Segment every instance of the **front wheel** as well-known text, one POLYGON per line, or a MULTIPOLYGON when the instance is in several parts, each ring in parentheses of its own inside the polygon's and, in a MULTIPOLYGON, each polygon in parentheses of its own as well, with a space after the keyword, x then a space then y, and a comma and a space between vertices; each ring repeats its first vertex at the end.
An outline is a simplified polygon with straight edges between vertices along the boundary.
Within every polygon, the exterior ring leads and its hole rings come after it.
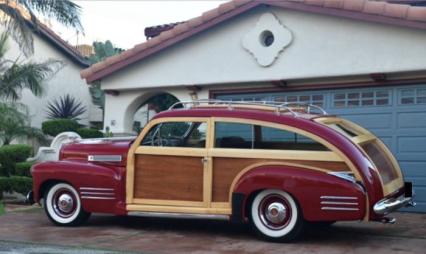
POLYGON ((72 186, 66 183, 57 183, 49 188, 45 195, 44 200, 44 208, 46 213, 48 217, 54 224, 62 226, 75 226, 81 224, 89 218, 90 214, 84 211, 81 204, 81 201, 77 192, 72 186))
POLYGON ((288 242, 294 240, 302 233, 304 225, 304 220, 301 211, 292 196, 286 192, 279 190, 263 190, 255 196, 251 206, 251 221, 252 225, 258 234, 270 241, 288 242))

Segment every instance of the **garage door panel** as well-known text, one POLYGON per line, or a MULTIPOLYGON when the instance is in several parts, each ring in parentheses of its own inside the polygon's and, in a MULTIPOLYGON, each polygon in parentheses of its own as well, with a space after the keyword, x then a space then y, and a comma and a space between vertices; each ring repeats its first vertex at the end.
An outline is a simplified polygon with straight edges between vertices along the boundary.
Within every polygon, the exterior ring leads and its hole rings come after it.
POLYGON ((417 155, 422 156, 422 155, 426 157, 426 137, 422 136, 411 136, 409 137, 399 137, 397 138, 397 142, 398 152, 401 153, 414 153, 417 155))
POLYGON ((426 169, 426 161, 416 161, 418 162, 410 161, 401 161, 400 159, 399 164, 401 168, 404 172, 404 175, 408 177, 425 177, 426 169))
POLYGON ((397 115, 397 119, 398 127, 401 128, 410 128, 408 129, 417 128, 426 128, 426 112, 399 112, 397 115))

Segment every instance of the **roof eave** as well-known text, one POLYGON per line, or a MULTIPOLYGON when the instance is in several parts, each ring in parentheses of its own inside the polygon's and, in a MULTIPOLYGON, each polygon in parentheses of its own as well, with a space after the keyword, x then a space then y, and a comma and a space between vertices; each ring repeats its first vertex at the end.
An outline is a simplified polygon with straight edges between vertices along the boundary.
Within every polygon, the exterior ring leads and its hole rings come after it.
POLYGON ((277 1, 260 0, 256 1, 250 1, 230 11, 220 15, 202 24, 172 38, 162 41, 153 47, 142 50, 124 59, 102 67, 97 71, 86 76, 82 75, 88 84, 106 77, 123 68, 151 55, 176 43, 184 40, 213 26, 256 7, 260 5, 266 5, 284 8, 290 10, 301 11, 310 13, 321 14, 358 20, 378 23, 410 28, 426 30, 426 22, 422 22, 380 15, 358 12, 350 10, 311 5, 299 2, 291 1, 277 1))

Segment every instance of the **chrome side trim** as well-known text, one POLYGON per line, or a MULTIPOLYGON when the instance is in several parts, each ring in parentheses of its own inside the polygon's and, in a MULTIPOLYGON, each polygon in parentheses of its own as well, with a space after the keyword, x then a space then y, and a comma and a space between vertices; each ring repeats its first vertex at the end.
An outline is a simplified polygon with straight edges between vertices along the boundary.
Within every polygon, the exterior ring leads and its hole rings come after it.
POLYGON ((359 203, 357 202, 342 202, 326 201, 321 201, 321 204, 330 205, 359 205, 359 203))
POLYGON ((88 190, 91 191, 89 190, 98 191, 114 191, 114 189, 112 188, 102 188, 86 187, 80 187, 79 189, 82 191, 88 190))
POLYGON ((92 195, 97 196, 95 195, 106 196, 112 196, 116 194, 112 192, 107 192, 103 193, 99 192, 82 192, 79 194, 84 195, 92 195))
POLYGON ((320 199, 341 199, 339 200, 344 199, 351 200, 355 200, 359 199, 357 197, 349 196, 321 196, 320 199))
POLYGON ((345 211, 356 211, 360 210, 358 208, 354 208, 340 207, 322 207, 321 210, 330 210, 345 211))
POLYGON ((202 214, 181 213, 172 213, 152 212, 128 212, 128 215, 131 216, 152 217, 172 218, 191 219, 208 219, 225 220, 229 220, 229 215, 222 215, 202 214))
POLYGON ((122 160, 122 156, 120 155, 88 155, 88 161, 91 162, 121 162, 122 160))
POLYGON ((81 199, 92 199, 107 200, 113 200, 116 198, 114 197, 106 197, 90 196, 81 196, 81 199))
POLYGON ((356 183, 356 180, 353 173, 351 172, 330 172, 327 174, 335 176, 344 180, 354 183, 356 183))

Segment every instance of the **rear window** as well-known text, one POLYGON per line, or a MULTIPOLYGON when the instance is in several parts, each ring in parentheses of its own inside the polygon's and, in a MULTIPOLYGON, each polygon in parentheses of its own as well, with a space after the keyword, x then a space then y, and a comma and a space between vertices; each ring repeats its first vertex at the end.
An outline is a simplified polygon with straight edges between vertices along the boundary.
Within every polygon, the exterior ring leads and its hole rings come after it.
POLYGON ((362 145, 361 146, 371 159, 375 165, 381 177, 384 184, 386 184, 398 178, 397 170, 395 168, 383 149, 377 144, 377 141, 373 141, 362 145))

